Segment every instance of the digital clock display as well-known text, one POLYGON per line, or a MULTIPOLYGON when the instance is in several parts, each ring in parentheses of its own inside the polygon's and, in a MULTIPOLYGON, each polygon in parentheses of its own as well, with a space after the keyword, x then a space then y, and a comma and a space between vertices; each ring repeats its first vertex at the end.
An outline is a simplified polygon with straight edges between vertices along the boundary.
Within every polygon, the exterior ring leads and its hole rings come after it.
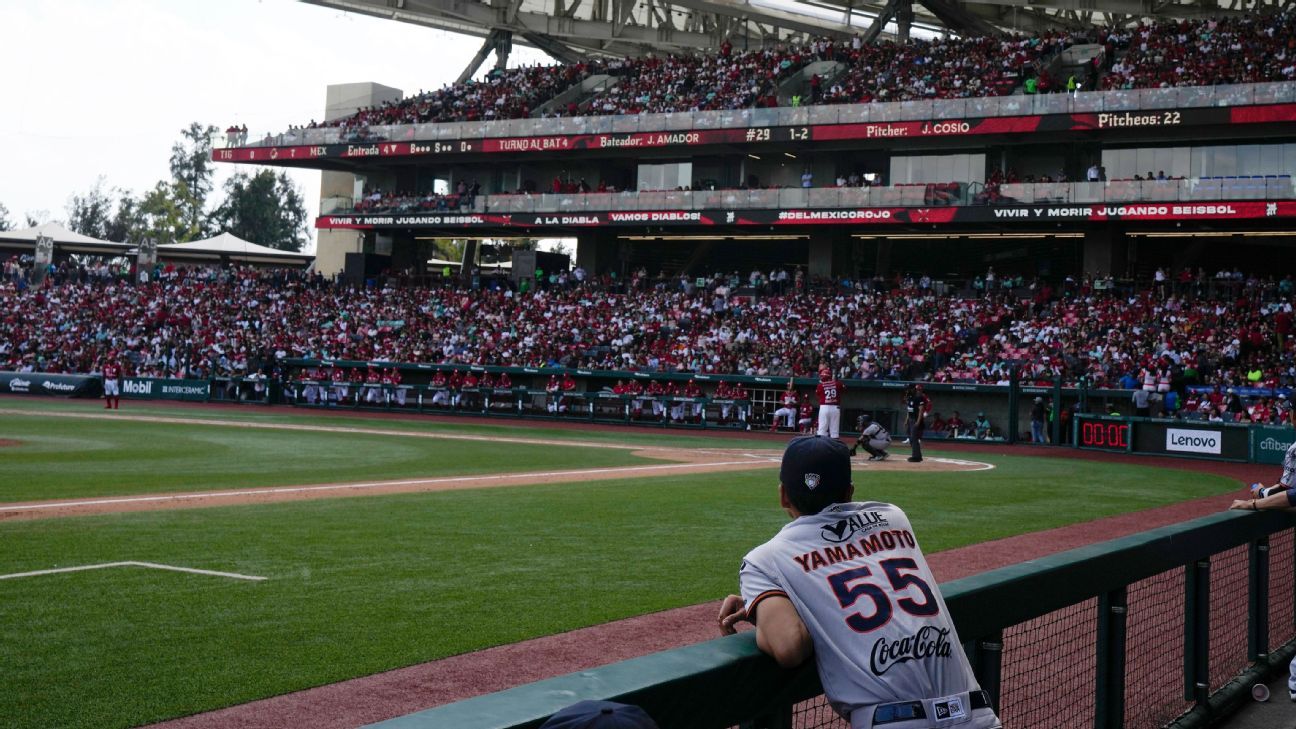
POLYGON ((1127 450, 1129 443, 1129 424, 1124 422, 1090 421, 1081 421, 1080 439, 1079 446, 1084 447, 1117 450, 1127 450))

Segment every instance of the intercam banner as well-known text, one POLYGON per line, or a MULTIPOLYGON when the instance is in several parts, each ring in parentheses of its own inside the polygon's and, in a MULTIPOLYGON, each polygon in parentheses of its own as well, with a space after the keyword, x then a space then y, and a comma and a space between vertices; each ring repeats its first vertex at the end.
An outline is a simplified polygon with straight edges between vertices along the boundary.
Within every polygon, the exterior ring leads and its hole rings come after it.
POLYGON ((131 399, 152 399, 194 401, 207 401, 210 397, 210 382, 206 380, 194 380, 151 378, 122 378, 121 396, 131 399))
POLYGON ((101 380, 98 376, 36 373, 0 372, 0 394, 24 394, 63 397, 97 397, 102 393, 101 380))
POLYGON ((1260 464, 1281 465, 1286 451, 1296 439, 1296 428, 1286 427, 1260 426, 1253 426, 1251 430, 1251 451, 1252 461, 1260 464))

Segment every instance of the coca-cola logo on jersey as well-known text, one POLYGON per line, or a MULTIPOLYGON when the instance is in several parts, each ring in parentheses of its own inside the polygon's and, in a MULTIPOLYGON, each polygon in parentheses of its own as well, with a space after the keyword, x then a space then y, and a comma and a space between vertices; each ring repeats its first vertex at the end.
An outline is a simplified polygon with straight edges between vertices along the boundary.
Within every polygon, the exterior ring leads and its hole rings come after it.
POLYGON ((873 644, 870 657, 870 668, 875 675, 881 676, 895 666, 908 661, 929 658, 949 658, 952 654, 952 646, 949 640, 950 629, 924 626, 912 635, 894 639, 880 639, 873 644))

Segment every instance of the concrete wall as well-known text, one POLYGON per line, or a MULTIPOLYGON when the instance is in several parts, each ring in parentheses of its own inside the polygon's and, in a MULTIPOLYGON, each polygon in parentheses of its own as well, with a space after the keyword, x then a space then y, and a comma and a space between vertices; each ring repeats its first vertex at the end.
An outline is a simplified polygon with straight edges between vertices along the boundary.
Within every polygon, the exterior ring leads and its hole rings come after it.
MULTIPOLYGON (((389 101, 399 100, 402 96, 402 90, 370 82, 331 85, 327 88, 326 99, 325 120, 332 120, 347 116, 362 108, 389 101)), ((322 275, 331 276, 341 272, 345 266, 345 257, 347 252, 361 252, 363 248, 363 232, 347 230, 318 230, 317 235, 316 258, 315 267, 322 275)), ((320 204, 323 210, 325 199, 338 197, 354 198, 356 177, 349 173, 326 171, 321 174, 320 204)))

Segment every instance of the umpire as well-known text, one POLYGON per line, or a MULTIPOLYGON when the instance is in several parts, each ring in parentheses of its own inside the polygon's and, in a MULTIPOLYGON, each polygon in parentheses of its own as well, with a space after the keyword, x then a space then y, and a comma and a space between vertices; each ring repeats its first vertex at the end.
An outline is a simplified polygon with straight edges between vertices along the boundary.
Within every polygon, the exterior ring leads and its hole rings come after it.
POLYGON ((925 416, 931 409, 931 400, 924 394, 922 384, 912 384, 905 392, 904 403, 908 417, 909 431, 908 435, 912 448, 912 454, 907 460, 914 463, 923 461, 921 439, 925 430, 925 416))

